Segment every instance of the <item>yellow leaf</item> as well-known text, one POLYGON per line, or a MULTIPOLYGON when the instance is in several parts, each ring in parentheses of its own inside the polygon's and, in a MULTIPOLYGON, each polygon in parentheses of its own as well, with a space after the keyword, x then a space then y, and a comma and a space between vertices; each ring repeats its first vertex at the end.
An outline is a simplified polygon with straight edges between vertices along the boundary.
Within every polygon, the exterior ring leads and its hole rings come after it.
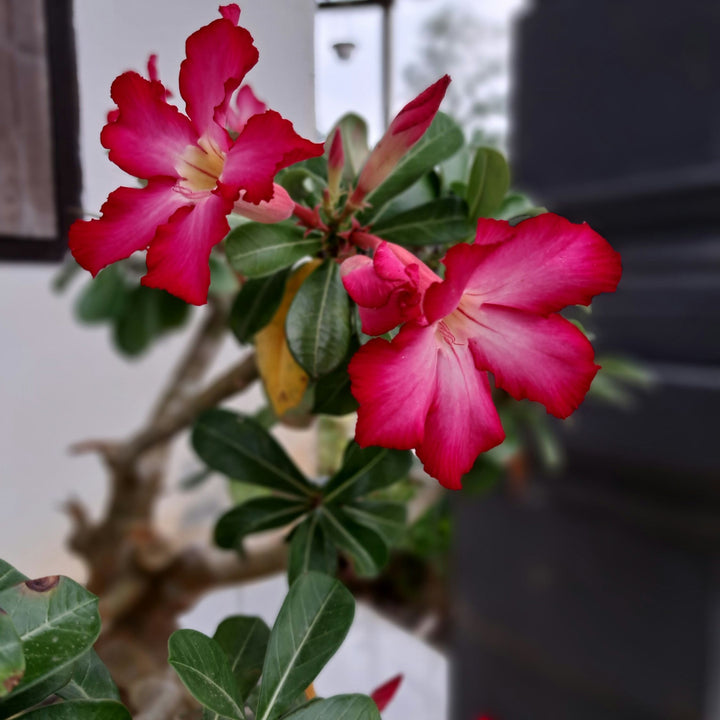
POLYGON ((306 277, 320 264, 320 260, 314 260, 304 264, 292 273, 286 284, 284 295, 278 310, 269 324, 255 335, 255 342, 257 363, 268 397, 277 416, 281 416, 289 410, 299 405, 306 391, 309 379, 307 374, 296 362, 292 356, 288 347, 285 334, 285 321, 291 303, 306 277))

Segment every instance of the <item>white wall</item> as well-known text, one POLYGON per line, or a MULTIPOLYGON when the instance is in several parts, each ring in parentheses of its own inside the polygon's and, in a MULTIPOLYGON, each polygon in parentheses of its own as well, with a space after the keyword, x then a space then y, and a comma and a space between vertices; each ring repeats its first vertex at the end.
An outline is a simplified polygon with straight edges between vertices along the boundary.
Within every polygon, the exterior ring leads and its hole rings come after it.
MULTIPOLYGON (((59 507, 73 493, 98 510, 105 495, 104 471, 94 457, 69 457, 67 446, 87 437, 123 437, 140 424, 182 345, 181 337, 167 339, 139 362, 129 362, 115 355, 105 330, 80 326, 72 319, 72 297, 52 295, 50 285, 55 266, 0 263, 0 555, 33 577, 61 572, 83 578, 83 569, 63 547, 69 524, 59 507)), ((83 207, 96 213, 109 192, 127 178, 108 161, 98 137, 111 103, 109 92, 112 79, 127 68, 144 70, 148 54, 158 52, 161 78, 177 94, 177 75, 187 35, 217 17, 217 0, 74 0, 81 111, 81 150, 84 181, 83 207)), ((250 29, 260 51, 260 61, 249 77, 258 95, 295 123, 298 131, 314 139, 313 70, 313 0, 244 0, 241 23, 250 29)), ((222 358, 225 364, 236 359, 239 351, 228 342, 222 358)))

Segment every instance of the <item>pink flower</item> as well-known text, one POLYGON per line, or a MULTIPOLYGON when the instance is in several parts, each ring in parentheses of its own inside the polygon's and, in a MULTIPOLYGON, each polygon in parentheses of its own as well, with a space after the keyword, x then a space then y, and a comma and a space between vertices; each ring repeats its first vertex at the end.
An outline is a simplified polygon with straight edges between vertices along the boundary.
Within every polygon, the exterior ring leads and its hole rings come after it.
POLYGON ((359 207, 368 193, 382 183, 409 149, 421 138, 432 122, 443 99, 451 78, 446 75, 425 90, 403 108, 393 120, 386 132, 370 154, 360 173, 357 185, 350 199, 351 206, 359 207))
POLYGON ((234 100, 233 95, 259 57, 249 31, 237 26, 240 10, 235 4, 220 7, 221 18, 193 33, 186 41, 186 58, 180 67, 179 88, 186 105, 187 116, 167 102, 167 91, 157 78, 154 60, 149 64, 150 81, 131 71, 115 79, 110 93, 117 104, 101 134, 101 143, 108 149, 110 159, 133 176, 147 180, 145 188, 120 187, 109 195, 99 220, 79 221, 71 226, 69 246, 77 262, 95 275, 104 267, 147 248, 147 273, 142 280, 143 285, 165 289, 192 304, 206 303, 210 279, 209 252, 230 231, 226 217, 232 210, 271 222, 289 217, 294 206, 289 196, 272 180, 279 169, 323 152, 322 144, 312 143, 296 134, 291 123, 259 102, 248 87, 242 88, 234 100))
POLYGON ((359 254, 345 261, 342 268, 344 286, 360 308, 363 330, 369 334, 380 334, 403 322, 402 328, 392 342, 377 338, 361 347, 349 364, 352 392, 360 404, 355 438, 361 446, 376 445, 400 449, 415 449, 427 472, 449 488, 460 488, 462 475, 470 469, 479 454, 503 442, 504 432, 492 400, 488 372, 493 372, 495 384, 517 399, 527 398, 544 404, 548 412, 564 419, 580 405, 599 367, 594 362, 594 350, 583 333, 556 312, 571 304, 588 304, 596 293, 614 291, 621 275, 620 256, 586 224, 577 225, 550 213, 523 221, 515 227, 504 221, 480 220, 474 244, 460 244, 450 249, 443 260, 446 270, 444 281, 405 249, 365 234, 359 237, 359 245, 377 245, 373 259, 359 254))

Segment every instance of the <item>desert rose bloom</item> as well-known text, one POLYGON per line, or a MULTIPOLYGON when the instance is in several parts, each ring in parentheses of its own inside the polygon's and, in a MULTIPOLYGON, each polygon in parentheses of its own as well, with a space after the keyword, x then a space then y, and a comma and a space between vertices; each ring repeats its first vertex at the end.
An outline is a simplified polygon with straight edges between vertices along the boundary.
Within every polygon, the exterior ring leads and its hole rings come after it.
POLYGON ((357 207, 361 206, 366 195, 385 180, 408 150, 420 139, 432 122, 444 97, 451 78, 445 75, 421 93, 398 113, 381 139, 371 152, 362 169, 355 189, 350 198, 350 204, 357 207))
POLYGON ((364 332, 378 335, 403 322, 401 330, 391 342, 376 337, 358 350, 349 366, 353 394, 360 404, 355 438, 361 446, 375 445, 400 449, 415 449, 427 472, 449 488, 460 488, 462 475, 470 469, 479 454, 503 442, 504 432, 492 400, 488 372, 493 372, 495 384, 517 399, 527 398, 544 404, 548 412, 563 419, 572 413, 583 400, 598 369, 592 346, 580 329, 556 313, 568 305, 588 304, 597 293, 614 291, 621 276, 620 256, 586 224, 577 225, 549 212, 513 226, 504 221, 480 219, 475 243, 453 246, 443 260, 446 270, 444 281, 404 248, 361 233, 355 240, 360 246, 376 246, 373 259, 359 254, 342 263, 343 284, 360 309, 364 332))
POLYGON ((289 217, 295 204, 273 180, 279 170, 298 161, 323 154, 323 146, 299 137, 291 123, 259 102, 247 86, 233 97, 248 71, 257 63, 258 52, 248 31, 237 26, 241 9, 235 4, 220 7, 221 18, 198 30, 186 40, 186 57, 180 68, 179 89, 186 106, 187 116, 167 102, 167 92, 158 79, 152 62, 149 81, 133 71, 124 73, 114 80, 110 94, 117 105, 101 135, 101 143, 108 149, 110 159, 133 176, 147 180, 145 188, 120 187, 109 195, 99 220, 75 222, 70 231, 70 248, 77 262, 95 275, 105 266, 147 248, 147 273, 141 282, 148 287, 162 288, 193 304, 205 304, 210 281, 209 256, 212 248, 230 231, 226 217, 233 209, 254 219, 272 222, 289 217))

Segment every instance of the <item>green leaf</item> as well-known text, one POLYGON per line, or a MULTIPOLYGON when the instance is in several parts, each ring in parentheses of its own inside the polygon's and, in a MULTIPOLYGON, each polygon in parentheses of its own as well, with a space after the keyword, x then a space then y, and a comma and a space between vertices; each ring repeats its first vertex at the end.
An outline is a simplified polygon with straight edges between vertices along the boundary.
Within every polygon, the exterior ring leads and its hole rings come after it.
POLYGON ((499 209, 494 213, 493 218, 500 219, 509 220, 514 217, 520 216, 530 212, 535 208, 535 203, 528 197, 521 193, 514 192, 506 195, 499 209))
POLYGON ((377 447, 360 448, 355 442, 351 441, 346 449, 342 467, 329 481, 324 488, 324 503, 337 503, 350 498, 360 497, 393 484, 408 474, 413 459, 409 452, 377 447))
POLYGON ((203 705, 219 715, 236 720, 243 720, 245 716, 241 707, 242 701, 238 693, 237 682, 232 670, 229 658, 218 642, 195 630, 183 629, 174 632, 168 642, 169 654, 168 661, 173 667, 189 692, 203 705))
POLYGON ((329 258, 313 271, 304 282, 291 303, 285 324, 288 346, 294 358, 312 379, 328 374, 338 366, 346 356, 351 338, 350 317, 350 302, 341 280, 338 263, 329 258))
POLYGON ((295 202, 302 203, 310 207, 317 205, 321 200, 322 189, 326 186, 326 179, 321 177, 308 169, 295 166, 281 171, 276 177, 276 181, 286 189, 288 193, 295 202))
POLYGON ((381 716, 376 704, 369 696, 356 694, 340 695, 325 699, 314 701, 286 716, 283 720, 380 720, 381 716))
POLYGON ((280 305, 284 292, 288 271, 281 271, 266 277, 254 280, 249 280, 244 283, 233 304, 230 315, 229 324, 232 331, 241 344, 247 344, 255 334, 269 323, 280 305))
POLYGON ((358 403, 351 393, 351 384, 347 366, 343 363, 333 371, 319 379, 314 386, 314 401, 312 409, 313 414, 322 414, 336 416, 341 416, 349 414, 357 410, 358 403))
POLYGON ((122 313, 129 296, 129 289, 120 267, 116 265, 111 265, 103 270, 93 279, 86 284, 78 298, 75 307, 76 316, 81 321, 87 323, 96 323, 114 319, 122 313))
POLYGON ((1 559, 0 560, 0 591, 5 590, 5 589, 24 581, 28 579, 27 577, 18 571, 8 563, 1 559))
POLYGON ((362 524, 376 531, 389 546, 397 544, 405 534, 406 528, 406 505, 400 502, 364 500, 343 506, 343 510, 352 518, 362 524))
POLYGON ((22 681, 6 699, 0 702, 0 717, 6 717, 42 700, 68 682, 75 662, 91 648, 100 631, 100 618, 97 608, 98 598, 67 578, 58 575, 24 582, 0 591, 0 605, 9 615, 21 640, 26 660, 26 670, 22 681))
POLYGON ((206 465, 230 478, 276 490, 290 496, 303 498, 314 494, 315 490, 272 436, 252 419, 226 410, 212 409, 201 415, 195 423, 192 434, 192 443, 196 452, 206 465))
POLYGON ((142 286, 138 286, 131 291, 121 314, 117 319, 114 328, 113 338, 118 349, 126 355, 137 356, 147 349, 153 341, 167 332, 182 326, 189 316, 190 308, 184 301, 162 290, 142 286))
POLYGON ((232 509, 221 516, 216 525, 214 535, 216 544, 220 547, 239 550, 246 535, 253 533, 284 526, 308 512, 312 508, 307 499, 301 501, 279 497, 260 497, 249 501, 232 509))
POLYGON ((24 675, 26 663, 20 638, 10 617, 0 609, 0 698, 4 697, 16 687, 24 675))
POLYGON ((118 690, 107 668, 93 649, 86 653, 74 664, 71 678, 67 685, 58 690, 57 694, 66 700, 85 699, 104 699, 119 700, 120 698, 118 690))
POLYGON ((73 700, 73 701, 44 706, 30 711, 18 717, 18 720, 132 720, 130 713, 123 705, 118 702, 107 700, 73 700))
POLYGON ((469 209, 469 219, 474 221, 481 217, 490 217, 495 210, 499 209, 509 188, 510 178, 508 165, 503 155, 496 150, 486 147, 479 147, 476 152, 470 172, 467 191, 467 198, 469 209))
POLYGON ((228 236, 226 242, 226 251, 228 259, 233 268, 247 277, 252 278, 263 277, 289 267, 304 257, 314 255, 323 247, 320 238, 313 236, 303 237, 302 230, 294 225, 278 224, 266 224, 251 222, 236 228, 228 236))
POLYGON ((342 178, 348 183, 353 183, 369 154, 368 137, 368 129, 365 120, 357 114, 349 113, 342 117, 328 135, 329 142, 333 137, 335 129, 339 127, 342 135, 345 164, 342 178))
POLYGON ((372 206, 358 217, 362 225, 369 223, 377 214, 385 204, 415 183, 419 179, 442 161, 450 157, 464 145, 464 139, 462 131, 456 122, 442 112, 438 112, 431 125, 419 141, 411 147, 386 180, 366 197, 366 202, 372 206))
POLYGON ((262 619, 256 617, 234 616, 226 619, 220 623, 214 635, 214 639, 224 651, 230 661, 230 666, 237 683, 238 697, 244 702, 256 685, 261 673, 270 635, 270 630, 262 619))
POLYGON ((464 240, 472 235, 473 227, 468 218, 468 207, 463 199, 455 197, 444 197, 391 217, 384 216, 373 228, 374 233, 388 241, 404 245, 425 245, 455 243, 464 240))
POLYGON ((405 539, 404 546, 411 552, 427 560, 441 558, 441 564, 442 568, 447 568, 447 557, 451 547, 453 527, 448 494, 442 495, 440 501, 431 506, 414 524, 409 527, 405 539))
POLYGON ((291 586, 299 576, 311 571, 317 571, 330 575, 335 575, 337 568, 337 550, 327 537, 320 523, 320 512, 315 512, 298 525, 291 537, 288 561, 288 579, 291 586))
POLYGON ((225 258, 212 253, 209 259, 209 263, 211 274, 211 281, 209 289, 210 293, 216 295, 228 295, 236 292, 239 287, 239 282, 236 275, 229 266, 225 258))
POLYGON ((320 671, 341 645, 352 623, 355 603, 351 593, 338 581, 321 573, 310 572, 302 576, 292 585, 279 613, 272 631, 263 670, 256 716, 257 720, 273 720, 290 708, 297 695, 312 683, 320 671))
POLYGON ((357 522, 340 508, 322 505, 321 510, 321 521, 323 529, 335 545, 354 559, 356 572, 361 576, 370 577, 377 575, 388 560, 388 548, 383 538, 377 531, 357 522))

